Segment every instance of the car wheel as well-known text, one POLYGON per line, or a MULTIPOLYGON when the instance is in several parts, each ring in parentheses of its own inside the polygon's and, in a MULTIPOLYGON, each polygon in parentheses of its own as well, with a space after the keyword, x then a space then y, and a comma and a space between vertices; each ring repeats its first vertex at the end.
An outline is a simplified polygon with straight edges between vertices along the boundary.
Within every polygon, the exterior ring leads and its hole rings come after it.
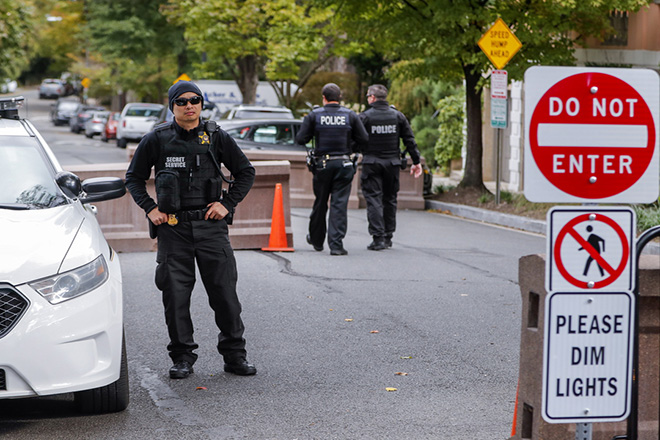
POLYGON ((74 401, 77 411, 88 414, 97 414, 123 411, 129 405, 129 393, 128 372, 125 341, 124 335, 122 335, 122 349, 120 369, 120 375, 117 381, 105 386, 94 389, 82 391, 74 393, 74 401))
POLYGON ((128 143, 126 139, 122 138, 118 138, 117 141, 117 146, 120 148, 124 148, 124 150, 127 146, 127 142, 128 143))
POLYGON ((85 133, 85 136, 90 139, 94 138, 93 137, 93 134, 91 134, 85 133))

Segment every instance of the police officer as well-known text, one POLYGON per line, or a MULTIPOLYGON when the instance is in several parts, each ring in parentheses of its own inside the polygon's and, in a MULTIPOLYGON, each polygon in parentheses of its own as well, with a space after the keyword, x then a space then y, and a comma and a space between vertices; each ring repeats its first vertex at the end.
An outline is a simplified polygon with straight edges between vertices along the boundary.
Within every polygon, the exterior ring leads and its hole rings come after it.
POLYGON ((140 141, 126 174, 126 186, 137 204, 144 209, 157 232, 158 240, 157 265, 155 277, 156 286, 162 291, 166 322, 170 339, 167 347, 173 364, 169 371, 170 377, 176 379, 186 378, 191 374, 197 357, 190 311, 190 301, 195 279, 195 261, 201 275, 219 331, 217 349, 224 359, 224 371, 239 375, 254 375, 257 368, 247 362, 241 308, 236 292, 237 272, 235 259, 228 237, 227 219, 231 217, 235 207, 247 194, 254 182, 255 170, 233 139, 212 123, 203 123, 200 117, 203 104, 202 92, 193 82, 179 81, 168 90, 169 106, 175 120, 158 125, 140 141), (225 164, 235 181, 223 196, 219 162, 225 164), (152 199, 145 189, 153 166, 155 167, 158 204, 152 199))
POLYGON ((355 166, 350 157, 354 143, 361 144, 367 142, 368 137, 364 127, 354 112, 339 105, 341 90, 335 83, 328 83, 322 88, 323 107, 316 108, 305 117, 296 138, 297 143, 304 145, 315 137, 315 146, 312 158, 315 164, 313 183, 315 199, 310 219, 307 241, 317 251, 322 251, 326 233, 326 214, 328 210, 328 202, 330 199, 330 209, 327 230, 327 238, 331 255, 347 255, 342 243, 347 231, 347 209, 352 180, 355 173, 355 166))
POLYGON ((399 142, 401 138, 412 159, 413 165, 410 172, 418 179, 422 173, 422 167, 420 163, 420 154, 407 118, 387 102, 387 88, 379 83, 368 87, 367 100, 372 107, 359 115, 369 135, 368 142, 362 151, 363 155, 361 181, 362 192, 367 205, 368 231, 374 240, 366 247, 370 250, 382 250, 392 246, 392 239, 396 226, 397 195, 399 188, 399 173, 405 161, 402 157, 399 142))

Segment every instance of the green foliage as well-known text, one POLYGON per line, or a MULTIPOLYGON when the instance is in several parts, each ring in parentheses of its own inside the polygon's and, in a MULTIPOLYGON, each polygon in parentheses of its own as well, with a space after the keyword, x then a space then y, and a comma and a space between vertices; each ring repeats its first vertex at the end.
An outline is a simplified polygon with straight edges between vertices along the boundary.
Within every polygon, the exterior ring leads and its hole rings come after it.
POLYGON ((28 55, 30 51, 30 36, 33 24, 31 13, 32 9, 28 5, 23 2, 17 3, 16 0, 0 0, 0 80, 7 78, 12 79, 17 79, 22 70, 28 66, 29 62, 28 55))
POLYGON ((450 164, 452 159, 457 159, 461 157, 461 151, 464 144, 464 98, 462 94, 457 93, 441 99, 438 104, 439 137, 434 148, 434 154, 435 160, 443 169, 447 174, 450 170, 450 164))
POLYGON ((654 203, 643 205, 637 205, 633 206, 634 211, 635 210, 637 218, 637 227, 638 231, 642 232, 650 228, 655 226, 660 225, 660 199, 654 203))
POLYGON ((494 197, 492 196, 494 195, 489 192, 484 192, 479 196, 478 201, 479 203, 484 204, 490 202, 494 197))
POLYGON ((300 101, 304 103, 300 108, 316 105, 322 105, 322 89, 324 85, 331 82, 337 84, 340 88, 342 92, 342 104, 350 106, 359 102, 357 83, 357 78, 356 74, 339 72, 318 72, 311 76, 306 86, 299 96, 300 101))

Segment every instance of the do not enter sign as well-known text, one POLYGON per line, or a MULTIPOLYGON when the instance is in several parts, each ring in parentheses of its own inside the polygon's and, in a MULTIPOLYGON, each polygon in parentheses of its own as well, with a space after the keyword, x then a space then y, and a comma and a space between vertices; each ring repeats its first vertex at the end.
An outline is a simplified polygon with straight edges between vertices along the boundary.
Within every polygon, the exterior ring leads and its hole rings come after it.
POLYGON ((525 195, 530 201, 549 202, 616 202, 635 203, 656 201, 658 194, 658 123, 659 99, 658 74, 649 70, 617 69, 590 69, 551 67, 538 67, 527 70, 525 77, 526 148, 525 153, 525 195))

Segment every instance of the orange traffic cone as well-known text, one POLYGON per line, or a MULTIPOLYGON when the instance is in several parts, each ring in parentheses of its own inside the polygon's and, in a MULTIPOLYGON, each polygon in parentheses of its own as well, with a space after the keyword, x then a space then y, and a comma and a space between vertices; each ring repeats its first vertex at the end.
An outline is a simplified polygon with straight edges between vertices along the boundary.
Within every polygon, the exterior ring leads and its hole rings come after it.
POLYGON ((288 251, 292 252, 295 248, 287 246, 287 241, 285 227, 284 211, 283 202, 282 187, 281 183, 277 183, 275 189, 272 217, 270 238, 268 247, 262 248, 262 251, 271 251, 275 252, 288 251))

